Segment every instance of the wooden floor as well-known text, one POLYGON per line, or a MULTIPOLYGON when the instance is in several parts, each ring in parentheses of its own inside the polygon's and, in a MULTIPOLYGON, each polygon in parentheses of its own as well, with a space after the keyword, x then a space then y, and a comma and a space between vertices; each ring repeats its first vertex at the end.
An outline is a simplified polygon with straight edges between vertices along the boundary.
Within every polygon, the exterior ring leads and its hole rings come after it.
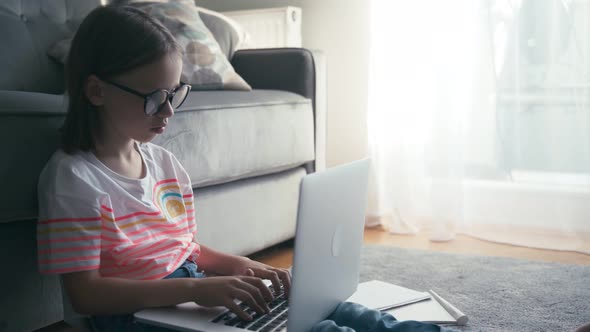
MULTIPOLYGON (((584 265, 590 265, 590 255, 576 253, 526 248, 489 242, 462 235, 458 235, 452 242, 433 242, 429 241, 426 234, 410 235, 392 235, 380 227, 366 228, 364 238, 366 244, 375 244, 436 251, 443 252, 510 257, 534 260, 584 265)), ((285 268, 292 265, 293 250, 292 249, 293 243, 289 241, 249 257, 261 261, 272 266, 285 268)), ((76 332, 79 330, 68 327, 65 323, 58 323, 51 326, 37 331, 48 332, 76 332)))
MULTIPOLYGON (((510 257, 534 260, 572 264, 586 265, 590 265, 590 255, 583 254, 572 252, 566 252, 528 248, 490 242, 463 235, 457 235, 453 241, 445 242, 435 242, 429 241, 426 233, 420 233, 416 235, 402 235, 392 234, 379 227, 366 228, 364 237, 365 243, 436 251, 442 252, 472 254, 477 255, 510 257)), ((251 258, 265 262, 267 264, 278 267, 287 267, 292 265, 292 243, 285 243, 251 256, 251 258)))

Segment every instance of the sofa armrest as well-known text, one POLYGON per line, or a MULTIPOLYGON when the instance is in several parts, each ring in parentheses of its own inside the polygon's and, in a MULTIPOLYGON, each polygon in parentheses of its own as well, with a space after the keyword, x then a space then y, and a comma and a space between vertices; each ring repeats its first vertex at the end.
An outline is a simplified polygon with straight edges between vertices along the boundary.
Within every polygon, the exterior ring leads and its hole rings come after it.
POLYGON ((301 48, 270 48, 268 49, 251 49, 239 50, 234 53, 231 61, 235 71, 251 85, 255 89, 269 89, 293 92, 313 100, 315 97, 315 71, 313 58, 312 54, 309 50, 301 48))
POLYGON ((37 179, 46 162, 59 145, 59 134, 58 130, 63 122, 66 106, 63 95, 57 95, 20 91, 6 91, 0 90, 0 120, 4 129, 0 132, 0 151, 2 151, 5 162, 0 163, 0 177, 4 186, 11 190, 0 195, 0 223, 37 218, 37 179))
POLYGON ((303 48, 269 48, 267 49, 253 49, 239 50, 234 53, 231 62, 236 72, 255 89, 266 89, 281 90, 296 93, 304 97, 311 99, 314 113, 314 129, 315 133, 314 140, 316 157, 314 163, 307 166, 308 172, 318 171, 325 168, 325 136, 326 130, 325 65, 324 54, 320 51, 313 51, 303 48))

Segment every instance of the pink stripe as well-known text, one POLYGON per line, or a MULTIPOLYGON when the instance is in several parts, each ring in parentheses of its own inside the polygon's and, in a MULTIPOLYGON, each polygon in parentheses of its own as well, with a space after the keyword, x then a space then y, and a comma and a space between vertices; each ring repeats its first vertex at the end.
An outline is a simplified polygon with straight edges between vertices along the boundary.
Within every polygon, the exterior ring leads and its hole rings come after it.
POLYGON ((114 210, 104 205, 101 205, 101 209, 102 208, 107 211, 112 213, 113 211, 114 210))
POLYGON ((91 250, 100 250, 102 246, 99 245, 95 246, 86 246, 78 247, 58 248, 51 249, 39 250, 38 253, 39 255, 51 253, 66 252, 78 251, 91 250))
POLYGON ((175 262, 174 261, 173 266, 178 267, 180 265, 180 261, 186 254, 190 246, 190 245, 183 251, 182 255, 179 255, 175 262))
POLYGON ((178 229, 161 232, 154 236, 155 235, 148 235, 142 238, 139 238, 134 241, 139 242, 141 242, 150 239, 157 239, 157 236, 172 235, 192 234, 193 233, 189 233, 188 234, 189 230, 188 226, 185 226, 184 228, 178 229))
POLYGON ((55 239, 39 240, 37 242, 39 245, 48 243, 52 243, 71 242, 78 241, 95 240, 100 239, 101 235, 96 235, 98 236, 92 236, 72 237, 55 239))
POLYGON ((69 218, 51 219, 40 221, 39 220, 38 224, 45 224, 63 222, 70 222, 74 221, 79 222, 85 222, 100 221, 102 217, 89 217, 85 218, 69 218))
MULTIPOLYGON (((129 258, 138 258, 140 253, 145 253, 142 256, 144 257, 148 255, 146 252, 150 250, 154 251, 161 250, 163 251, 172 247, 179 245, 179 242, 168 244, 163 247, 159 248, 157 247, 163 244, 161 240, 160 242, 156 242, 152 244, 142 248, 132 247, 127 248, 116 254, 120 257, 120 261, 125 261, 129 258), (152 249, 156 248, 155 250, 152 249)), ((124 263, 121 265, 129 265, 129 263, 124 263)), ((140 242, 142 241, 137 241, 140 242)))
MULTIPOLYGON (((139 272, 143 275, 142 279, 152 279, 161 275, 164 274, 164 276, 172 272, 165 272, 154 276, 150 276, 149 273, 159 269, 161 269, 169 265, 169 263, 162 263, 149 268, 148 270, 139 272)), ((178 256, 172 265, 174 268, 171 270, 174 271, 179 265, 180 267, 180 260, 182 260, 186 254, 186 250, 185 250, 180 254, 178 256)), ((126 275, 127 278, 130 275, 126 275)))
MULTIPOLYGON (((115 238, 109 237, 103 234, 102 233, 101 238, 102 240, 106 240, 111 242, 120 243, 127 243, 132 242, 128 239, 124 238, 115 238)), ((120 233, 116 232, 118 233, 116 234, 122 234, 120 233)))
POLYGON ((148 240, 157 240, 158 236, 162 236, 172 234, 180 234, 188 232, 188 228, 187 226, 183 226, 182 228, 173 229, 165 231, 158 232, 158 234, 153 235, 148 233, 146 236, 134 239, 133 240, 128 242, 137 243, 142 242, 148 240))
MULTIPOLYGON (((175 228, 184 223, 188 221, 188 218, 184 218, 175 223, 170 223, 162 224, 161 222, 157 224, 149 225, 142 224, 139 226, 143 226, 143 227, 132 232, 127 233, 123 232, 127 237, 130 237, 140 233, 148 232, 149 231, 153 231, 157 234, 158 234, 158 230, 163 229, 168 229, 175 228)), ((113 232, 118 233, 118 231, 105 227, 106 230, 113 232)))
POLYGON ((193 194, 187 194, 182 196, 184 198, 192 198, 193 196, 193 194))
MULTIPOLYGON (((142 269, 143 269, 154 263, 154 261, 150 260, 140 265, 133 267, 135 266, 130 266, 130 269, 129 269, 125 271, 117 271, 114 273, 104 272, 107 273, 111 276, 128 277, 134 274, 141 273, 143 273, 142 269)), ((163 255, 162 255, 158 258, 162 258, 175 255, 174 251, 171 253, 167 253, 163 255)), ((164 264, 162 265, 166 265, 168 264, 164 264)), ((116 269, 119 270, 121 269, 116 269)))
POLYGON ((102 262, 101 271, 107 273, 119 275, 129 273, 145 267, 153 263, 155 259, 169 256, 175 254, 175 251, 165 252, 159 255, 157 255, 145 260, 145 262, 141 263, 130 263, 128 262, 124 265, 122 265, 112 257, 104 258, 103 257, 102 262))
MULTIPOLYGON (((154 250, 154 246, 151 246, 150 250, 145 249, 147 250, 141 254, 142 258, 146 258, 155 253, 159 251, 161 252, 165 252, 172 248, 178 247, 181 243, 177 242, 176 243, 172 243, 160 248, 157 248, 157 246, 154 250)), ((153 256, 155 257, 150 257, 152 258, 156 258, 159 256, 153 256)))
MULTIPOLYGON (((140 215, 147 215, 152 216, 159 215, 162 213, 159 211, 139 211, 134 213, 118 217, 114 217, 114 221, 119 221, 140 215)), ((113 210, 103 205, 101 205, 101 207, 109 212, 113 213, 113 210)))
POLYGON ((98 269, 100 265, 93 265, 91 266, 72 267, 70 268, 52 269, 48 269, 46 270, 40 269, 40 272, 43 273, 48 274, 52 274, 56 273, 58 274, 71 272, 84 271, 98 269))
MULTIPOLYGON (((167 249, 171 249, 172 248, 174 249, 170 250, 164 251, 161 253, 150 257, 148 254, 144 255, 143 259, 149 260, 151 262, 156 261, 154 260, 169 256, 170 255, 174 255, 178 250, 182 249, 182 247, 175 245, 171 246, 167 246, 166 250, 167 249), (174 248, 172 247, 176 247, 178 248, 174 248)), ((130 262, 125 266, 132 266, 135 264, 130 262)), ((155 251, 150 253, 151 254, 157 253, 155 251)))
POLYGON ((175 178, 173 179, 168 179, 157 182, 154 186, 154 188, 160 185, 161 184, 169 183, 173 182, 177 182, 179 181, 175 178))
POLYGON ((100 258, 99 254, 94 256, 81 256, 56 259, 39 260, 38 263, 41 264, 55 264, 67 262, 78 261, 88 261, 98 259, 100 258))
POLYGON ((187 214, 192 213, 194 213, 195 210, 193 209, 190 209, 186 210, 186 212, 187 214))
POLYGON ((141 212, 136 212, 131 214, 119 217, 115 217, 115 221, 119 221, 130 218, 135 216, 142 215, 154 216, 161 215, 161 212, 159 211, 151 212, 147 212, 139 211, 141 212))
POLYGON ((116 228, 115 228, 110 225, 106 224, 103 227, 103 229, 115 233, 122 233, 129 237, 130 236, 149 230, 161 228, 170 228, 178 226, 178 225, 183 222, 188 218, 185 218, 173 223, 158 221, 147 221, 134 226, 143 227, 127 234, 124 229, 120 231, 116 228))

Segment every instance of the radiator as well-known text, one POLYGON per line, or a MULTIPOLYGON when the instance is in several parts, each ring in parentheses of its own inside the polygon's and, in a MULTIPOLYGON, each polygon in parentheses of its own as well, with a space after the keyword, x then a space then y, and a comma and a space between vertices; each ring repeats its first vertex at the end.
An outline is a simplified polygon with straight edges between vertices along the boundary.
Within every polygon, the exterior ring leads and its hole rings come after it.
POLYGON ((238 22, 247 33, 249 37, 239 48, 264 48, 287 47, 302 47, 301 28, 302 12, 300 7, 287 6, 287 7, 258 9, 222 12, 223 14, 238 22))

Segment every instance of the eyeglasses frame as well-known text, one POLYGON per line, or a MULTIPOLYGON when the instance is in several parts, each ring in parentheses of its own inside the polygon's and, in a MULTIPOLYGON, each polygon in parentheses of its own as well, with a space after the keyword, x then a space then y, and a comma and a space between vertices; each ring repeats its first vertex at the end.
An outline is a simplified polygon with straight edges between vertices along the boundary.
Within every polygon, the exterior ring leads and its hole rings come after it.
POLYGON ((142 98, 144 99, 144 113, 148 116, 153 116, 160 112, 162 107, 165 102, 159 105, 156 111, 152 115, 148 114, 146 109, 148 100, 148 96, 149 97, 158 92, 163 91, 167 94, 166 100, 172 105, 172 99, 178 90, 185 87, 189 87, 186 95, 184 98, 176 108, 176 109, 180 107, 185 101, 189 94, 191 90, 191 85, 181 82, 180 81, 180 86, 171 91, 164 89, 157 89, 149 93, 145 94, 140 92, 121 84, 99 77, 97 77, 101 80, 122 90, 142 98))

